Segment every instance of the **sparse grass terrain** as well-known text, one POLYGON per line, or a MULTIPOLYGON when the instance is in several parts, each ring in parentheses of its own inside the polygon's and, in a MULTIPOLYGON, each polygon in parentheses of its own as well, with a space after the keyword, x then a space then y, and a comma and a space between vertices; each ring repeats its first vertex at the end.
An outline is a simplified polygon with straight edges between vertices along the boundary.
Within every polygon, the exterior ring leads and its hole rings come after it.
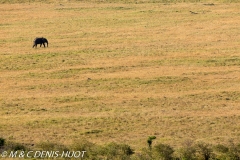
POLYGON ((228 3, 233 1, 201 1, 194 3, 173 3, 145 0, 147 1, 115 1, 115 3, 95 1, 90 2, 82 1, 59 1, 37 2, 29 1, 18 4, 11 4, 7 1, 1 1, 0 10, 0 137, 19 143, 28 144, 37 144, 47 141, 69 145, 73 142, 85 139, 96 144, 106 144, 112 142, 129 144, 136 152, 147 146, 147 137, 153 135, 157 137, 153 143, 165 143, 177 148, 185 141, 190 139, 194 141, 205 142, 213 144, 226 143, 231 139, 239 142, 240 134, 240 38, 240 3, 228 3), (49 47, 33 49, 32 44, 33 39, 38 36, 46 37, 49 41, 49 47))

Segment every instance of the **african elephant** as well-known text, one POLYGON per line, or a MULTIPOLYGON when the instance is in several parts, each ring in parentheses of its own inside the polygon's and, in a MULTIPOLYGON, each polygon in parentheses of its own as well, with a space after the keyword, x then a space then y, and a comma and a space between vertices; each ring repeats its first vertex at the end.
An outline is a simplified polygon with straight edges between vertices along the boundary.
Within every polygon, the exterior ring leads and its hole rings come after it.
POLYGON ((42 45, 45 47, 45 43, 46 43, 48 48, 48 40, 46 38, 42 37, 40 38, 39 37, 35 38, 35 40, 33 42, 33 48, 36 47, 37 49, 37 44, 40 44, 40 48, 42 45))

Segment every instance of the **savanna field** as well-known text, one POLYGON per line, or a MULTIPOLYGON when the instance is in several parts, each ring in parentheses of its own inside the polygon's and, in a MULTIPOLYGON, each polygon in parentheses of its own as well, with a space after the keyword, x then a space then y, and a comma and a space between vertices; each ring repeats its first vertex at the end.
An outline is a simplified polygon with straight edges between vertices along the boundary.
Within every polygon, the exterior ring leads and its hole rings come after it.
MULTIPOLYGON (((236 146, 236 155, 240 156, 240 9, 240 4, 236 1, 207 1, 162 1, 158 0, 114 1, 68 1, 61 0, 37 1, 25 0, 13 1, 1 0, 0 7, 0 138, 4 139, 6 144, 0 147, 1 151, 11 144, 17 144, 27 149, 58 149, 62 146, 71 147, 83 144, 89 155, 84 159, 142 159, 167 159, 157 150, 158 143, 173 147, 174 151, 171 158, 176 157, 181 157, 183 146, 191 146, 190 144, 202 144, 211 148, 212 158, 225 159, 213 147, 218 145, 227 146, 236 146), (98 152, 96 148, 111 148, 111 145, 123 145, 129 145, 134 152, 131 156, 121 157, 122 152, 115 155, 110 155, 98 152), (47 48, 42 47, 32 48, 35 37, 46 37, 50 43, 47 48), (147 141, 150 136, 155 136, 151 150, 147 141)), ((196 149, 195 159, 202 159, 200 150, 196 149)))

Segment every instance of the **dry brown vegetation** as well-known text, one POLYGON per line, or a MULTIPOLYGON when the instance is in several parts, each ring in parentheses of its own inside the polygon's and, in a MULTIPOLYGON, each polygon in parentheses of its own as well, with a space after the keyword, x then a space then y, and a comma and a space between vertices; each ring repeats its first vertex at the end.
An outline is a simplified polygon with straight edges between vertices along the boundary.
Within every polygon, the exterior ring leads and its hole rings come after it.
POLYGON ((161 142, 177 147, 184 141, 188 139, 216 144, 226 142, 230 139, 239 140, 240 134, 240 112, 239 108, 240 96, 240 48, 240 20, 239 3, 139 3, 105 3, 71 2, 63 1, 59 3, 36 3, 0 4, 0 115, 0 137, 21 143, 34 144, 44 141, 59 142, 67 145, 83 138, 97 144, 103 144, 111 142, 126 143, 132 146, 136 151, 147 146, 147 137, 154 134, 157 138, 154 143, 161 142), (42 36, 48 38, 50 47, 33 49, 32 41, 37 36, 42 36))

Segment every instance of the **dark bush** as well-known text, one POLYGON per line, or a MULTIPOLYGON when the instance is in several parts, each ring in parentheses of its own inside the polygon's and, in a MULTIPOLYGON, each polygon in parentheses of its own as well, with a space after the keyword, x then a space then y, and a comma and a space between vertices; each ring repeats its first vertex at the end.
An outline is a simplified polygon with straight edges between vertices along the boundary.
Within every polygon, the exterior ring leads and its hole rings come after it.
POLYGON ((24 151, 28 149, 27 148, 25 145, 19 143, 11 142, 13 141, 8 141, 5 146, 6 151, 7 150, 16 151, 20 150, 24 151))
POLYGON ((227 158, 228 156, 229 148, 221 144, 217 144, 214 148, 216 156, 216 159, 224 160, 229 158, 227 158))
POLYGON ((213 151, 210 145, 205 143, 200 142, 196 144, 196 148, 199 155, 200 160, 201 159, 208 160, 213 157, 213 151))
POLYGON ((237 144, 232 141, 229 142, 229 146, 228 157, 232 160, 240 160, 240 144, 237 144))
POLYGON ((104 147, 102 149, 102 155, 108 159, 130 159, 130 156, 135 153, 134 152, 132 148, 128 145, 124 144, 118 144, 113 142, 111 143, 110 143, 104 147))
POLYGON ((133 154, 134 154, 134 150, 128 145, 127 144, 123 144, 122 143, 121 148, 123 151, 125 155, 129 156, 133 154))
POLYGON ((223 153, 227 153, 229 150, 229 148, 221 144, 219 144, 214 147, 217 152, 223 153))
POLYGON ((156 136, 149 136, 147 142, 149 146, 150 150, 152 147, 152 142, 155 138, 156 140, 156 136))
POLYGON ((172 156, 174 152, 173 148, 169 145, 165 144, 160 144, 162 143, 158 144, 155 146, 154 145, 154 150, 157 154, 157 156, 158 156, 163 160, 172 160, 173 158, 172 156))
POLYGON ((1 138, 0 139, 0 148, 4 146, 5 144, 5 139, 1 138))
POLYGON ((86 140, 78 140, 80 141, 76 141, 71 145, 70 149, 74 151, 86 151, 86 153, 84 155, 85 158, 93 159, 90 157, 94 157, 97 156, 98 153, 95 153, 99 151, 95 149, 98 147, 94 144, 86 140))

